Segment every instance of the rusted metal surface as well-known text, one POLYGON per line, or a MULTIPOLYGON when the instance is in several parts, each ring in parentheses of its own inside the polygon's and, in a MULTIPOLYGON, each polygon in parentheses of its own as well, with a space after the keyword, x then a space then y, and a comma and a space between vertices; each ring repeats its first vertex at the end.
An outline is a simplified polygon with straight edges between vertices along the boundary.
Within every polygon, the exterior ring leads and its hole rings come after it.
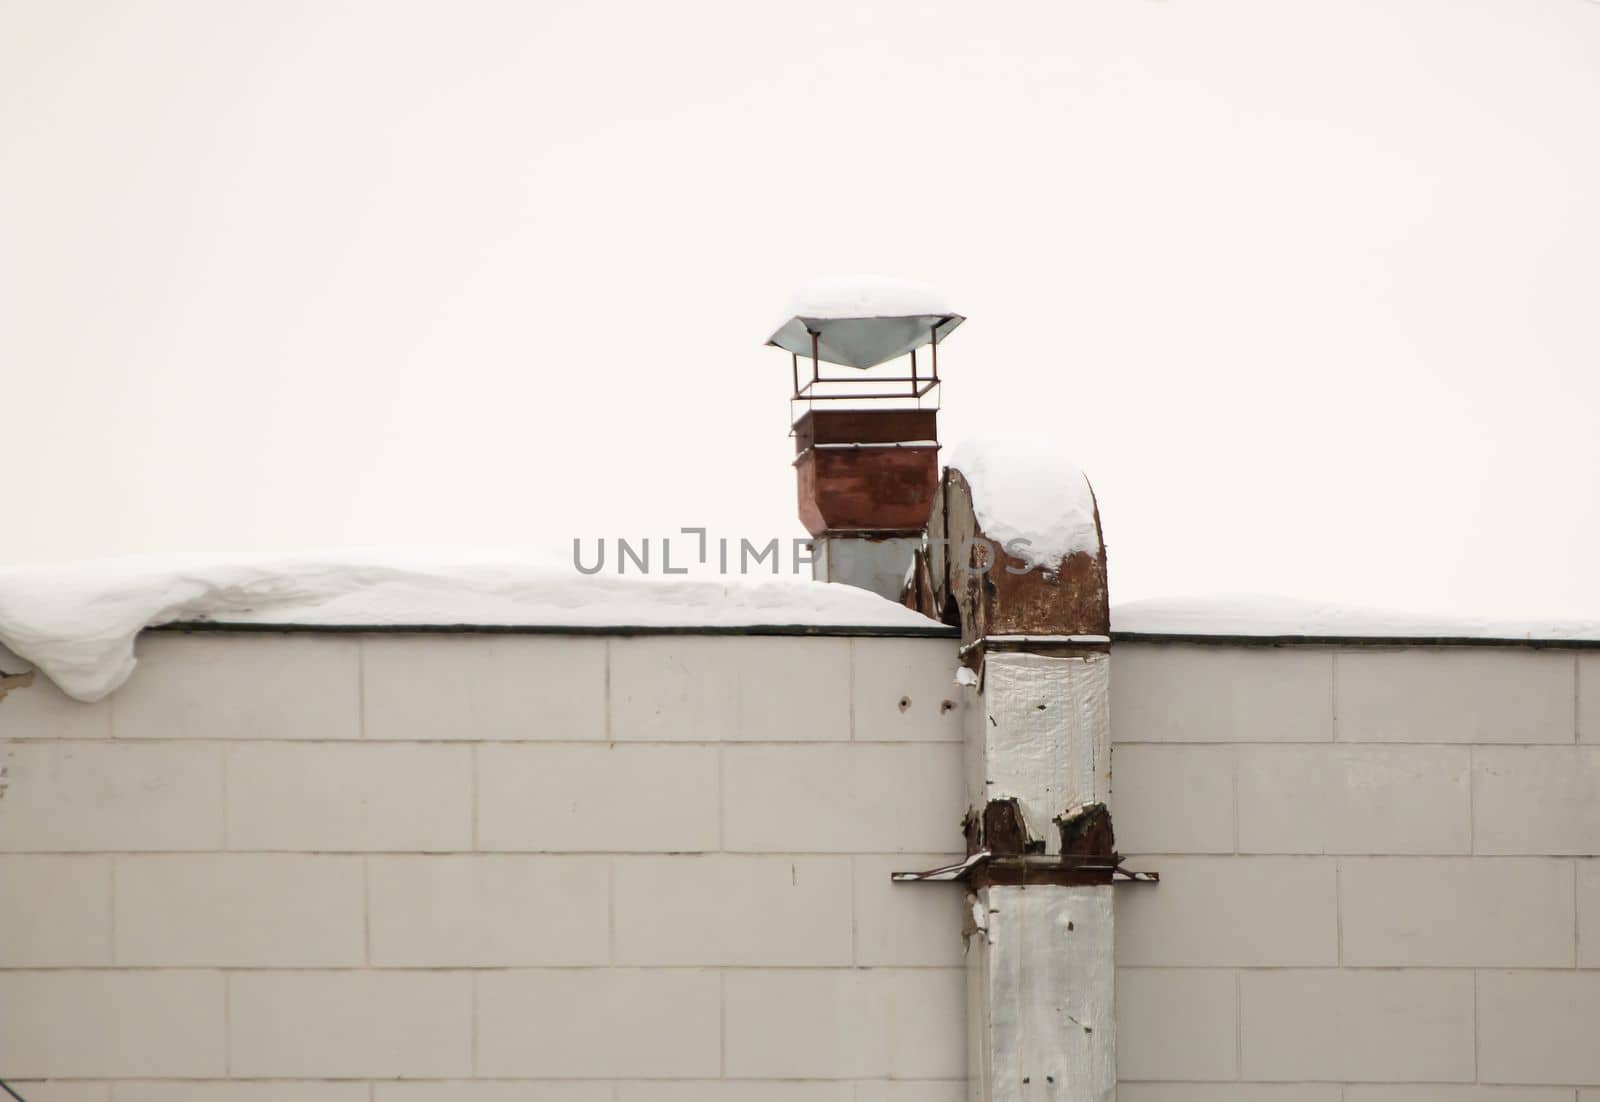
POLYGON ((32 671, 15 674, 8 674, 0 669, 0 701, 4 700, 8 693, 16 689, 26 688, 32 685, 34 676, 32 671))
POLYGON ((932 575, 926 548, 919 548, 914 552, 911 577, 910 581, 902 591, 901 601, 905 606, 914 610, 933 607, 934 603, 932 575))
MULTIPOLYGON (((823 378, 809 382, 793 400, 809 402, 914 399, 925 398, 938 384, 932 381, 924 381, 905 392, 889 391, 879 391, 863 392, 851 391, 832 393, 817 389, 832 384, 848 384, 861 382, 857 380, 836 378, 823 378)), ((908 379, 889 378, 861 380, 867 382, 913 382, 908 379)))
POLYGON ((938 445, 882 447, 807 448, 796 460, 799 518, 813 537, 829 532, 876 532, 901 536, 922 532, 938 485, 938 445))
POLYGON ((1004 856, 980 849, 960 862, 920 872, 905 871, 891 873, 891 880, 902 883, 965 882, 975 890, 994 885, 1022 886, 1035 885, 1057 885, 1066 886, 1120 883, 1159 883, 1159 873, 1126 869, 1122 856, 1112 853, 1101 856, 1014 855, 1004 856))
MULTIPOLYGON (((921 595, 907 591, 903 596, 917 599, 919 612, 950 622, 952 610, 961 629, 969 666, 978 667, 987 639, 994 636, 1110 636, 1106 554, 1102 540, 1094 553, 1076 552, 1051 568, 1030 567, 987 538, 976 515, 971 488, 958 469, 946 469, 929 517, 931 587, 924 604, 921 595)), ((1100 525, 1097 508, 1095 516, 1097 533, 1100 525)))
POLYGON ((981 817, 975 808, 969 807, 961 822, 962 832, 966 842, 966 851, 969 856, 987 852, 983 845, 981 817))
POLYGON ((968 878, 969 885, 979 889, 995 885, 1016 886, 1050 885, 1069 886, 1111 884, 1119 861, 1114 858, 1087 858, 1069 859, 1052 856, 1048 858, 997 858, 977 865, 968 878))
POLYGON ((961 822, 969 855, 963 863, 919 874, 895 874, 895 880, 965 879, 974 884, 1048 884, 1075 885, 1112 882, 1113 878, 1155 883, 1156 874, 1134 873, 1122 868, 1122 858, 1116 853, 1112 819, 1108 808, 1100 802, 1070 809, 1053 820, 1062 837, 1060 853, 1044 854, 1044 841, 1031 837, 1018 799, 1008 797, 991 800, 981 813, 971 809, 961 822))
POLYGON ((1032 837, 1019 801, 1012 796, 990 800, 981 812, 970 810, 961 823, 967 844, 970 878, 975 882, 1015 884, 1036 883, 1076 884, 1109 882, 1122 861, 1115 851, 1114 831, 1110 812, 1102 802, 1069 809, 1053 820, 1061 839, 1060 853, 1045 855, 1045 841, 1032 837), (981 855, 988 855, 981 865, 970 864, 981 855))
POLYGON ((814 444, 886 443, 914 441, 934 441, 937 437, 937 410, 856 410, 807 410, 793 425, 797 456, 814 444))
POLYGON ((893 872, 890 879, 897 882, 936 882, 965 881, 975 866, 988 860, 990 856, 985 850, 969 856, 961 862, 919 872, 893 872))
POLYGON ((1031 836, 1019 801, 1013 796, 989 801, 981 816, 981 847, 998 856, 1020 855, 1044 851, 1044 841, 1031 836))
MULTIPOLYGON (((962 820, 969 853, 987 851, 996 857, 1043 854, 1045 841, 1034 837, 1029 830, 1019 800, 1013 796, 990 800, 981 813, 971 812, 962 820)), ((1096 803, 1068 810, 1053 820, 1061 839, 1060 855, 1064 858, 1108 857, 1115 853, 1114 832, 1110 813, 1104 804, 1096 803)))
POLYGON ((1110 812, 1104 804, 1096 803, 1073 809, 1054 820, 1061 837, 1061 853, 1063 857, 1103 857, 1115 854, 1114 832, 1110 812))
POLYGON ((926 590, 915 594, 906 594, 917 598, 918 604, 911 606, 953 627, 961 627, 961 612, 948 583, 948 563, 950 556, 943 538, 947 528, 946 513, 947 492, 945 480, 942 476, 930 508, 926 531, 929 538, 925 551, 926 564, 928 573, 926 590))
POLYGON ((967 878, 969 884, 975 888, 1003 885, 1018 886, 1043 885, 1072 886, 1115 883, 1152 884, 1160 882, 1157 872, 1130 870, 1125 867, 1121 856, 1113 854, 1107 857, 1076 858, 1032 857, 997 859, 977 863, 967 878))

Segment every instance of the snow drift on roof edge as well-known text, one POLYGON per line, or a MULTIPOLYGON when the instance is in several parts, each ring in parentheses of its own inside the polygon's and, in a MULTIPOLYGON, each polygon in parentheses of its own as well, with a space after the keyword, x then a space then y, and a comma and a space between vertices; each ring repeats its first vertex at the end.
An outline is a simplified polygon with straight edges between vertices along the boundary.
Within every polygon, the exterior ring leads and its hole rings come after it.
POLYGON ((579 574, 572 563, 537 555, 483 554, 451 557, 341 554, 162 555, 0 571, 0 644, 39 668, 70 696, 88 703, 105 697, 134 672, 134 639, 146 626, 189 621, 316 626, 735 627, 781 625, 924 630, 937 622, 861 589, 792 578, 625 577, 579 574))
MULTIPOLYGON (((133 641, 144 627, 179 621, 319 626, 736 627, 798 625, 919 630, 936 622, 872 594, 849 586, 785 579, 660 578, 584 576, 545 560, 496 555, 444 558, 305 554, 301 555, 155 556, 0 571, 0 644, 38 667, 69 695, 84 702, 98 700, 117 689, 134 670, 133 641)), ((1420 615, 1281 598, 1236 595, 1202 598, 1141 600, 1112 607, 1112 628, 1117 634, 1340 638, 1474 638, 1499 640, 1600 641, 1600 621, 1494 619, 1420 615)))
POLYGON ((1119 635, 1230 636, 1263 638, 1444 639, 1563 642, 1600 640, 1600 620, 1541 618, 1510 619, 1433 614, 1369 608, 1332 603, 1253 594, 1234 594, 1202 597, 1145 599, 1112 606, 1111 629, 1119 635))

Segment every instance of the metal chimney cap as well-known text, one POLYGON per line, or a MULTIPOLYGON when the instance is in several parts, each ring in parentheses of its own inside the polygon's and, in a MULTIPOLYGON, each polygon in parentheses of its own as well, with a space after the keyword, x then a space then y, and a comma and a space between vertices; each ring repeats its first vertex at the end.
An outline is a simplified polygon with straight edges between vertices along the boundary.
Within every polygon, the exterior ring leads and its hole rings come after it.
POLYGON ((923 284, 873 275, 861 275, 817 281, 802 288, 791 302, 788 318, 766 342, 804 357, 864 370, 911 352, 937 338, 940 342, 965 319, 950 309, 941 294, 923 284))

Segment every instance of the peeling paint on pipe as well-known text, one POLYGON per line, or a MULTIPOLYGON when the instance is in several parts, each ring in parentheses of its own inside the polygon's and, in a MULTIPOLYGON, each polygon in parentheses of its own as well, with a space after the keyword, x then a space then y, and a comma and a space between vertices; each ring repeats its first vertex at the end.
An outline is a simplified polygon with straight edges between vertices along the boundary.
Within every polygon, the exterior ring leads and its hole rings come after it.
POLYGON ((1061 853, 1060 836, 1053 822, 1071 808, 1108 801, 1110 784, 1109 710, 1109 657, 1053 657, 1024 653, 994 653, 986 656, 983 707, 988 727, 982 752, 985 807, 994 800, 1014 799, 1020 808, 1030 837, 1044 841, 1043 853, 1061 853))
POLYGON ((995 1102, 1030 1099, 1058 1102, 1111 1102, 1115 1097, 1114 960, 1112 887, 1100 886, 1033 888, 991 886, 977 893, 986 928, 969 942, 969 989, 976 1026, 974 1075, 984 1092, 978 1097, 995 1102))

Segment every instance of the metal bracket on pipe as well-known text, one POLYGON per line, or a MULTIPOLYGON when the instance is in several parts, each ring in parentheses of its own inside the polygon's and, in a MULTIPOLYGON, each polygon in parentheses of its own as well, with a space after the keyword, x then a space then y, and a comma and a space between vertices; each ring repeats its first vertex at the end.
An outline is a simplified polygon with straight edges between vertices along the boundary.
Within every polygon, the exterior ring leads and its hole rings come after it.
POLYGON ((973 869, 988 860, 992 854, 987 850, 980 850, 958 863, 920 872, 891 872, 891 880, 895 882, 922 882, 965 881, 973 869))
POLYGON ((890 879, 895 882, 948 882, 1028 884, 1136 883, 1150 884, 1159 882, 1159 872, 1125 869, 1121 855, 1112 854, 1108 857, 1089 857, 1024 855, 997 857, 988 850, 979 850, 961 862, 920 872, 893 872, 890 879))

